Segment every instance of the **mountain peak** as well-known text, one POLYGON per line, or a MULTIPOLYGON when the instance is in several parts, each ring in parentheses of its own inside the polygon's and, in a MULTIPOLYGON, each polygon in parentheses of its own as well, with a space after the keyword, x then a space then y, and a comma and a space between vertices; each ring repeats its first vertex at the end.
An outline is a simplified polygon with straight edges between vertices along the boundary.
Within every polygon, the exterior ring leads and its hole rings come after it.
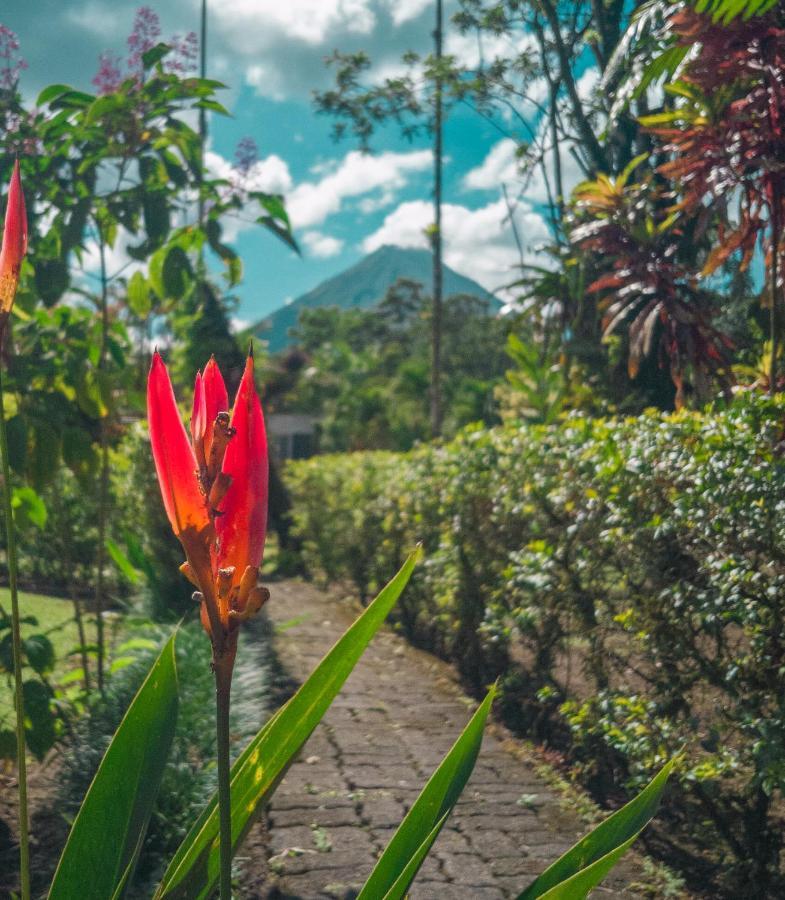
MULTIPOLYGON (((352 308, 371 308, 382 300, 390 287, 401 277, 419 282, 429 289, 432 276, 432 253, 423 248, 406 248, 384 244, 344 271, 326 280, 310 291, 288 304, 278 309, 254 325, 251 330, 254 335, 267 341, 271 352, 278 352, 290 344, 289 330, 295 326, 301 310, 305 308, 325 307, 352 308)), ((445 297, 457 294, 466 294, 489 300, 494 311, 502 306, 496 298, 474 281, 443 265, 443 288, 445 297)))

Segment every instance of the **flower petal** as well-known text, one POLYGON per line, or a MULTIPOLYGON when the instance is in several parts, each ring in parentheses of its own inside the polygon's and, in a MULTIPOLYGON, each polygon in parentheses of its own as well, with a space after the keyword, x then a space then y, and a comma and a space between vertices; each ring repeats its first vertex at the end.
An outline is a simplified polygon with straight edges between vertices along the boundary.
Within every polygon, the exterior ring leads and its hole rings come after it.
POLYGON ((194 388, 193 407, 190 423, 190 431, 194 448, 203 437, 206 426, 206 408, 203 381, 201 372, 197 372, 194 388))
POLYGON ((222 568, 234 565, 237 581, 248 567, 256 567, 261 564, 266 533, 268 494, 268 452, 262 408, 254 385, 253 360, 249 355, 233 408, 231 424, 236 431, 229 443, 224 457, 223 472, 231 476, 231 483, 221 505, 221 515, 216 518, 215 525, 218 541, 218 563, 222 568))
POLYGON ((5 321, 12 307, 18 284, 21 264, 27 249, 27 219, 18 159, 14 167, 9 189, 2 244, 0 251, 0 320, 5 321))
POLYGON ((229 412, 229 405, 227 389, 218 365, 212 356, 204 369, 202 380, 204 389, 206 412, 206 428, 211 429, 219 412, 229 412))
POLYGON ((205 499, 200 490, 196 475, 197 463, 177 407, 169 375, 160 355, 155 352, 148 379, 147 400, 149 429, 153 455, 159 482, 166 511, 174 532, 181 538, 190 528, 200 533, 210 525, 205 499))

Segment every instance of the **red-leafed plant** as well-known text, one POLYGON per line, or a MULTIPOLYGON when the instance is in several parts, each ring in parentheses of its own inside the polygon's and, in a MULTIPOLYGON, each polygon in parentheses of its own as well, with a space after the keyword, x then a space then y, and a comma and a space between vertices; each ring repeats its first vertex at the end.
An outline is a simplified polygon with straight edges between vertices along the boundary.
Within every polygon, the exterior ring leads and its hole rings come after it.
POLYGON ((601 274, 588 286, 589 293, 600 294, 604 335, 611 335, 624 323, 628 323, 629 346, 628 367, 631 379, 637 375, 642 361, 657 345, 661 365, 668 365, 676 390, 675 404, 680 407, 684 401, 685 377, 688 371, 699 395, 704 393, 710 376, 727 382, 729 340, 711 324, 712 313, 711 295, 699 286, 697 277, 688 262, 681 259, 681 249, 687 242, 673 215, 668 213, 668 198, 656 180, 649 178, 640 183, 631 183, 629 179, 641 158, 633 160, 617 179, 602 174, 596 180, 579 185, 574 194, 574 204, 579 223, 572 231, 572 241, 582 249, 594 252, 601 274))
POLYGON ((766 15, 719 24, 686 6, 672 13, 669 26, 679 46, 697 48, 678 81, 668 86, 669 93, 677 97, 676 108, 642 120, 665 144, 664 149, 671 157, 658 171, 678 185, 681 194, 675 210, 703 219, 718 219, 718 242, 703 266, 702 275, 711 275, 735 253, 742 252, 742 268, 748 267, 758 246, 764 252, 772 345, 770 384, 773 391, 777 384, 777 357, 780 350, 783 312, 782 277, 783 228, 785 224, 785 18, 780 4, 766 15))

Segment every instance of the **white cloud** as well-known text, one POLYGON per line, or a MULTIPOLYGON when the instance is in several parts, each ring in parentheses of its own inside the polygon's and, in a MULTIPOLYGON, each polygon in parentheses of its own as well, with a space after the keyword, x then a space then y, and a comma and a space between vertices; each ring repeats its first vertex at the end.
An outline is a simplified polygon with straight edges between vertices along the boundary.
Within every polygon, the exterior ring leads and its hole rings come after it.
POLYGON ((504 35, 492 35, 469 32, 463 33, 451 28, 445 42, 445 53, 455 57, 458 62, 470 68, 477 68, 483 63, 487 64, 499 57, 509 57, 529 51, 536 52, 537 46, 533 36, 524 32, 517 34, 514 39, 504 35))
MULTIPOLYGON (((442 210, 445 264, 476 280, 487 289, 505 295, 501 288, 513 280, 520 256, 507 207, 503 199, 473 210, 458 204, 445 204, 442 210)), ((433 209, 431 203, 421 200, 404 203, 386 217, 381 227, 365 239, 361 248, 367 253, 387 244, 407 247, 426 248, 430 245, 425 231, 433 221, 433 209)), ((526 203, 519 203, 513 213, 516 228, 523 245, 524 258, 528 263, 536 259, 538 247, 548 239, 548 230, 543 218, 526 203)))
POLYGON ((511 139, 505 138, 494 145, 481 165, 467 172, 463 179, 462 184, 465 189, 476 190, 499 189, 500 185, 519 177, 519 169, 516 154, 517 143, 511 139))
POLYGON ((378 194, 364 198, 358 202, 357 206, 360 212, 364 214, 371 214, 392 205, 395 199, 394 191, 382 189, 378 194))
POLYGON ((341 162, 317 181, 300 183, 287 195, 287 209, 295 227, 309 227, 321 224, 329 216, 340 211, 344 200, 364 195, 380 189, 387 192, 398 190, 406 185, 409 174, 422 171, 430 167, 432 156, 430 149, 405 153, 387 152, 376 155, 363 154, 358 151, 350 151, 341 162))
POLYGON ((408 21, 416 18, 429 7, 433 5, 433 0, 387 0, 388 8, 389 6, 394 25, 399 26, 408 21))
POLYGON ((252 0, 223 0, 221 4, 216 4, 212 14, 222 35, 229 38, 240 54, 258 51, 261 47, 273 45, 283 38, 296 40, 311 45, 323 43, 334 31, 367 34, 374 28, 376 20, 370 0, 252 0))
MULTIPOLYGON (((105 247, 104 258, 107 275, 113 281, 119 274, 127 278, 137 271, 144 271, 144 264, 140 261, 131 258, 127 250, 128 246, 140 243, 144 235, 132 235, 121 228, 112 247, 105 247)), ((91 239, 86 242, 84 251, 82 255, 81 266, 84 272, 93 276, 89 283, 90 289, 95 289, 95 277, 100 275, 101 269, 101 259, 100 248, 97 240, 91 239)))
POLYGON ((110 7, 105 6, 96 0, 90 0, 80 7, 69 7, 65 12, 66 22, 106 40, 114 38, 124 34, 123 27, 118 20, 117 16, 113 14, 110 7))
MULTIPOLYGON (((544 170, 539 164, 529 172, 521 172, 515 154, 516 142, 510 139, 503 139, 493 146, 482 163, 465 174, 461 184, 465 190, 499 190, 505 184, 514 197, 520 194, 525 201, 535 204, 544 204, 548 202, 548 186, 554 192, 554 159, 550 149, 546 149, 544 170)), ((570 151, 569 144, 563 144, 560 148, 562 183, 565 196, 569 197, 573 189, 586 177, 576 158, 570 151)))
POLYGON ((344 241, 318 231, 306 231, 303 236, 303 242, 311 255, 320 258, 328 258, 339 254, 342 250, 344 246, 344 241))
MULTIPOLYGON (((242 180, 244 188, 251 191, 261 191, 280 194, 288 192, 293 187, 293 182, 287 163, 277 155, 273 154, 263 159, 258 160, 252 165, 247 174, 242 180)), ((232 181, 237 180, 237 172, 231 162, 215 152, 208 150, 205 155, 205 161, 208 169, 215 177, 232 181)))

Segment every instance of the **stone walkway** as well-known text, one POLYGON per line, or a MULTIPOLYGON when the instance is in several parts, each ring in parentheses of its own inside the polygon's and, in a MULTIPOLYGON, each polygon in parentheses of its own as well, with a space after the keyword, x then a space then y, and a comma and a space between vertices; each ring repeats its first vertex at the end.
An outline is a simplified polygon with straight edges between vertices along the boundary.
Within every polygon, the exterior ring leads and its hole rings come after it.
MULTIPOLYGON (((382 630, 373 641, 326 716, 279 787, 267 816, 267 870, 251 850, 241 876, 241 896, 248 898, 353 898, 408 808, 468 720, 476 704, 460 693, 450 667, 409 645, 389 630, 382 630)), ((415 881, 410 896, 416 900, 500 900, 513 897, 587 829, 577 812, 566 808, 564 799, 535 770, 542 762, 497 727, 486 736, 471 780, 415 881)), ((276 635, 276 653, 286 675, 301 681, 357 615, 358 608, 322 594, 311 585, 290 581, 271 585, 272 598, 267 608, 274 627, 296 620, 276 635)), ((642 879, 641 858, 631 854, 593 896, 625 898, 644 897, 631 886, 642 879)), ((262 841, 251 840, 258 852, 262 841)))

